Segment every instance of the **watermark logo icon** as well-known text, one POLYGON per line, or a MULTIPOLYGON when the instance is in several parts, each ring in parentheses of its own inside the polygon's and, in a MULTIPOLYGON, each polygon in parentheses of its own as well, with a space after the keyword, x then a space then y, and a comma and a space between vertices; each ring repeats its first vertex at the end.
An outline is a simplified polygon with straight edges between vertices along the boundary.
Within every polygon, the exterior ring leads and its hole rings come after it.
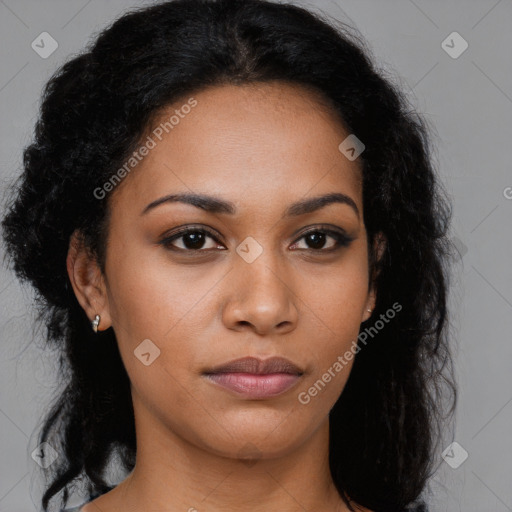
POLYGON ((58 453, 48 442, 44 442, 34 449, 31 454, 32 459, 40 466, 44 469, 47 469, 58 457, 58 453))
POLYGON ((446 53, 453 59, 459 58, 467 49, 469 45, 468 42, 457 32, 455 31, 450 34, 447 37, 441 44, 441 46, 446 53))
POLYGON ((52 55, 58 48, 58 44, 56 40, 47 32, 43 32, 37 36, 31 44, 32 49, 38 54, 41 58, 46 59, 52 55))
POLYGON ((251 263, 255 261, 263 252, 263 248, 255 239, 251 237, 247 237, 236 249, 236 251, 247 263, 251 263))
POLYGON ((353 161, 357 159, 361 155, 365 149, 365 146, 361 140, 355 135, 351 133, 339 146, 339 150, 348 160, 353 161))
POLYGON ((443 451, 442 456, 445 461, 448 465, 454 469, 456 469, 462 465, 468 457, 468 453, 458 442, 453 442, 443 451))
POLYGON ((149 339, 144 339, 137 347, 134 351, 135 356, 146 366, 150 365, 159 357, 161 352, 159 348, 149 339))

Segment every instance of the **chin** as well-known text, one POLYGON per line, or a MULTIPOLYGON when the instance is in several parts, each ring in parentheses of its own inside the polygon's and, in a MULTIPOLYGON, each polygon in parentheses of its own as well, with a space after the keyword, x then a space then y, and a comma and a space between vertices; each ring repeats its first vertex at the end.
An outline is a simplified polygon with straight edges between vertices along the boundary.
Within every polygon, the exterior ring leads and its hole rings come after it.
POLYGON ((296 419, 291 421, 286 419, 286 414, 276 416, 272 415, 267 421, 260 416, 252 418, 246 417, 243 422, 223 422, 222 424, 225 428, 218 428, 214 437, 209 433, 208 437, 203 439, 207 449, 220 456, 238 459, 270 459, 282 457, 295 450, 309 438, 312 432, 300 430, 296 427, 303 424, 296 419))

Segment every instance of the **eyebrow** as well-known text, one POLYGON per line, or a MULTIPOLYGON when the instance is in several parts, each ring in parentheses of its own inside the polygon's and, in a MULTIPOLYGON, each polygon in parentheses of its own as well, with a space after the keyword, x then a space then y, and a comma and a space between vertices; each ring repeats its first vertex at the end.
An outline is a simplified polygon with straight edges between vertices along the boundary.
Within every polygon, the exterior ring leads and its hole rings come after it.
MULTIPOLYGON (((237 210, 234 203, 212 196, 200 194, 185 193, 183 194, 171 194, 158 199, 147 205, 140 215, 142 215, 159 206, 166 203, 173 203, 177 202, 191 205, 210 213, 234 215, 237 210)), ((284 217, 293 217, 311 213, 321 209, 331 204, 336 203, 346 204, 352 208, 359 218, 359 210, 356 204, 352 198, 342 193, 333 193, 302 200, 290 205, 285 212, 284 217)))

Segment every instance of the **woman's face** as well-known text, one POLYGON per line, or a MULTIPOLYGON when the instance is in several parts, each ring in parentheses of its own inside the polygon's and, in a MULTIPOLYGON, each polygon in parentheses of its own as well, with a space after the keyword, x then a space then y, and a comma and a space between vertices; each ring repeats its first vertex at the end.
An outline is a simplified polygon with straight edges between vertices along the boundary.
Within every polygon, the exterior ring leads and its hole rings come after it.
POLYGON ((275 82, 249 86, 225 86, 207 89, 170 107, 142 143, 151 149, 113 192, 104 285, 105 299, 100 330, 113 326, 131 383, 137 426, 163 431, 216 454, 237 457, 249 448, 263 458, 279 456, 301 445, 323 424, 346 382, 354 360, 347 360, 340 371, 335 362, 353 347, 362 321, 367 319, 375 298, 369 292, 367 240, 363 217, 361 171, 359 161, 349 161, 337 148, 349 134, 332 114, 327 113, 308 91, 275 82), (280 356, 294 363, 303 373, 250 377, 237 374, 208 377, 209 369, 248 356, 263 359, 280 356), (180 201, 160 201, 165 196, 191 194, 210 197, 199 206, 180 201), (312 199, 337 194, 339 200, 310 203, 312 199), (170 239, 184 227, 196 231, 170 239), (173 124, 161 125, 174 115, 173 124), (328 371, 331 379, 321 378, 328 371))

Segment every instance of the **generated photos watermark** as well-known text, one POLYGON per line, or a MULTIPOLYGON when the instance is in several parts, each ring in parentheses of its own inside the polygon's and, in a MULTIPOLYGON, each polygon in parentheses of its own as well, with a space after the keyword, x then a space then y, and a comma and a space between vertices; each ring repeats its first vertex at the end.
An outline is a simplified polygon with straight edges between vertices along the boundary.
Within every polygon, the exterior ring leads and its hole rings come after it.
POLYGON ((305 405, 309 403, 313 397, 317 396, 326 386, 326 385, 342 371, 362 348, 360 344, 367 345, 368 335, 372 338, 392 320, 402 309, 402 305, 396 302, 386 312, 380 315, 380 319, 374 322, 374 325, 363 330, 358 336, 357 340, 352 341, 350 349, 346 351, 343 355, 338 356, 337 359, 309 389, 298 394, 298 400, 301 404, 305 405))
POLYGON ((182 105, 180 109, 176 109, 174 114, 167 120, 159 124, 146 139, 146 140, 118 170, 100 187, 94 189, 93 194, 95 198, 100 200, 105 198, 107 194, 113 190, 122 180, 127 175, 134 169, 143 158, 149 154, 151 150, 157 146, 158 142, 162 140, 164 135, 170 133, 192 110, 198 104, 197 100, 191 97, 186 104, 182 105))

